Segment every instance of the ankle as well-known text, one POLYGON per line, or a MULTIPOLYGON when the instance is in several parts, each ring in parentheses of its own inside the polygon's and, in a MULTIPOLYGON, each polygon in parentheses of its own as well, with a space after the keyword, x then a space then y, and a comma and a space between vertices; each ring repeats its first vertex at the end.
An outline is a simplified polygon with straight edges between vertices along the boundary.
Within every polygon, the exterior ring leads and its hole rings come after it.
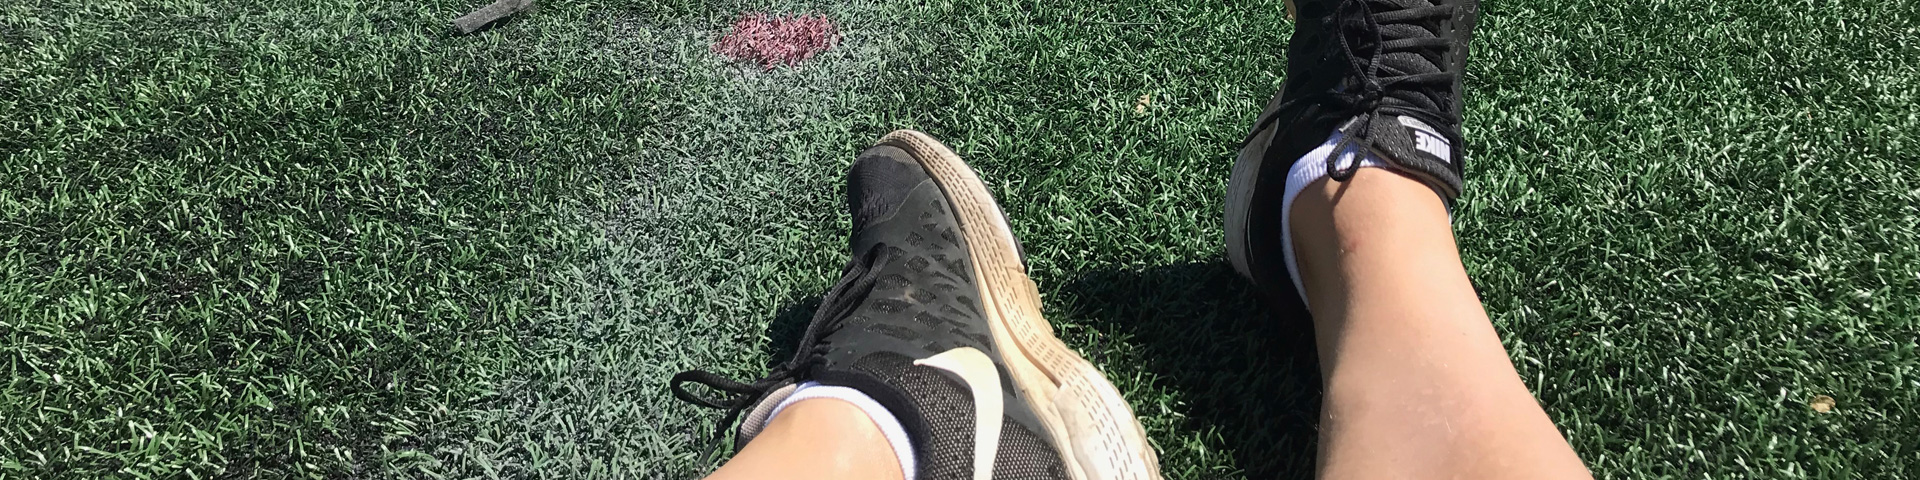
POLYGON ((1317 240, 1337 241, 1334 253, 1347 252, 1360 244, 1343 245, 1338 242, 1354 242, 1383 237, 1381 232, 1367 230, 1383 225, 1419 222, 1396 220, 1381 217, 1411 215, 1418 217, 1438 210, 1441 229, 1450 234, 1450 214, 1437 188, 1405 170, 1372 154, 1356 153, 1351 147, 1336 155, 1344 144, 1343 136, 1336 132, 1317 147, 1293 162, 1287 174, 1281 204, 1282 253, 1297 293, 1311 307, 1314 302, 1307 292, 1299 257, 1309 254, 1294 245, 1303 236, 1317 240), (1294 220, 1295 216, 1324 217, 1294 220))
POLYGON ((1291 214, 1298 219, 1292 233, 1296 240, 1307 240, 1315 236, 1348 238, 1423 233, 1429 235, 1442 232, 1451 235, 1449 212, 1435 191, 1417 179, 1388 168, 1361 168, 1344 182, 1324 178, 1303 187, 1291 207, 1291 214))
POLYGON ((1432 290, 1436 280, 1465 287, 1471 299, 1471 290, 1461 266, 1446 207, 1426 184, 1384 168, 1362 168, 1346 181, 1319 180, 1305 187, 1290 207, 1290 239, 1301 285, 1317 313, 1347 301, 1349 296, 1399 292, 1410 293, 1432 290))
POLYGON ((706 479, 715 480, 764 478, 847 479, 902 479, 904 473, 886 436, 864 409, 853 403, 833 398, 814 398, 794 402, 771 419, 764 430, 723 466, 706 479))

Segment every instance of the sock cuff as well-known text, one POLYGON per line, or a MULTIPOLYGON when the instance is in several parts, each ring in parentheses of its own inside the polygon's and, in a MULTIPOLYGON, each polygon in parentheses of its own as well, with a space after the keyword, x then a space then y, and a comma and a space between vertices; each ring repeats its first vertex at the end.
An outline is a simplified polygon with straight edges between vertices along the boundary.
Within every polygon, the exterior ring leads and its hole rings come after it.
MULTIPOLYGON (((1336 131, 1323 143, 1294 162, 1289 170, 1283 195, 1281 212, 1283 257, 1297 294, 1304 304, 1309 304, 1299 272, 1292 243, 1291 232, 1291 208, 1296 198, 1311 183, 1328 176, 1327 158, 1343 136, 1336 131)), ((1392 170, 1392 166, 1369 153, 1359 159, 1356 168, 1374 167, 1392 170)), ((1340 166, 1353 165, 1356 147, 1350 147, 1338 160, 1340 166)))
POLYGON ((778 403, 766 417, 769 422, 789 406, 800 401, 819 398, 830 398, 845 401, 861 409, 880 429, 898 458, 905 480, 915 480, 917 461, 911 444, 903 426, 891 412, 864 393, 849 387, 822 385, 816 382, 808 381, 798 385, 794 392, 778 403))

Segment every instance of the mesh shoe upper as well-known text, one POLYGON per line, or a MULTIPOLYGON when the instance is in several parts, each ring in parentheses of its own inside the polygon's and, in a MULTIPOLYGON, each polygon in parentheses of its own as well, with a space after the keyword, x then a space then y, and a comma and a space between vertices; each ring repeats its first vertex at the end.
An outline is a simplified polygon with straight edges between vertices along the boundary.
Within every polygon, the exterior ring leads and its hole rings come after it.
MULTIPOLYGON (((737 410, 780 400, 766 394, 795 381, 808 380, 858 389, 895 414, 909 435, 923 479, 970 479, 974 470, 977 400, 1001 404, 1003 419, 989 433, 998 435, 993 479, 1066 478, 1066 469, 1056 449, 1039 434, 1045 430, 1019 396, 998 356, 981 303, 966 244, 946 198, 938 186, 904 150, 883 146, 864 151, 849 174, 848 208, 855 222, 851 243, 854 259, 841 282, 823 298, 821 310, 809 327, 794 360, 776 370, 769 379, 736 389, 723 383, 700 381, 712 387, 744 394, 733 403, 719 402, 737 410), (991 358, 1000 399, 974 399, 967 377, 916 362, 967 347, 991 358)), ((743 441, 758 426, 742 424, 743 441)))
MULTIPOLYGON (((1337 128, 1344 136, 1338 153, 1350 146, 1366 148, 1409 173, 1419 176, 1449 201, 1461 192, 1464 145, 1459 130, 1461 111, 1461 76, 1478 7, 1476 0, 1303 0, 1299 2, 1299 21, 1288 50, 1289 64, 1286 86, 1254 130, 1279 127, 1267 159, 1284 166, 1326 140, 1337 128)), ((1337 165, 1329 169, 1335 179, 1343 179, 1352 172, 1337 165)))

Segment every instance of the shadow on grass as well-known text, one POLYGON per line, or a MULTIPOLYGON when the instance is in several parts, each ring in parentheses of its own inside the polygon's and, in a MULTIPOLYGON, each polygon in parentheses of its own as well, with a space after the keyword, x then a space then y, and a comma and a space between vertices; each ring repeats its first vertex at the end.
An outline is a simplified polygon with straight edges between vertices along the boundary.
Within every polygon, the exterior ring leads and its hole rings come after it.
POLYGON ((804 296, 796 295, 793 300, 787 303, 769 324, 765 335, 770 341, 764 348, 764 352, 768 355, 768 368, 772 369, 790 360, 794 354, 800 341, 811 321, 822 300, 820 293, 809 293, 804 296))
MULTIPOLYGON (((1143 350, 1144 367, 1159 378, 1160 387, 1175 391, 1184 402, 1181 430, 1202 432, 1211 439, 1205 447, 1231 450, 1234 462, 1248 478, 1312 478, 1315 466, 1316 432, 1320 398, 1320 375, 1305 310, 1295 308, 1273 315, 1259 305, 1251 288, 1223 262, 1182 264, 1135 270, 1109 270, 1084 273, 1048 298, 1049 307, 1100 331, 1115 334, 1143 350)), ((817 294, 796 297, 768 324, 766 351, 771 366, 790 359, 821 299, 817 294)))
MULTIPOLYGON (((1180 428, 1213 437, 1205 447, 1230 449, 1234 462, 1248 478, 1311 478, 1314 473, 1321 380, 1306 312, 1297 306, 1272 314, 1260 305, 1252 288, 1224 262, 1181 264, 1133 270, 1086 271, 1048 300, 1067 317, 1122 338, 1139 349, 1144 368, 1159 377, 1157 387, 1173 390, 1184 402, 1180 428)), ((1163 451, 1176 446, 1162 445, 1163 451)))

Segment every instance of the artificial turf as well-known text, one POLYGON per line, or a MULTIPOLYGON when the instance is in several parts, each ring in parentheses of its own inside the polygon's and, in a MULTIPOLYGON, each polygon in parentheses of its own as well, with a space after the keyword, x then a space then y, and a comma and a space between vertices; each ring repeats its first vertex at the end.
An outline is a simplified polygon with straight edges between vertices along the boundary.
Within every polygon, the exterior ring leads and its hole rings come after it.
MULTIPOLYGON (((1288 26, 1277 2, 698 1, 550 3, 475 36, 447 36, 444 22, 477 5, 460 2, 161 1, 23 1, 0 5, 0 357, 10 377, 0 389, 0 478, 328 477, 694 478, 717 461, 700 456, 717 415, 672 400, 665 379, 678 370, 704 367, 747 378, 763 372, 845 260, 839 177, 856 149, 891 128, 920 128, 946 140, 988 178, 1022 239, 1055 326, 1124 389, 1160 451, 1167 478, 1302 478, 1312 471, 1318 376, 1295 323, 1260 309, 1221 257, 1220 209, 1233 149, 1280 78, 1288 26), (826 14, 840 20, 844 43, 795 69, 730 65, 707 50, 739 14, 754 11, 826 14)), ((1920 345, 1920 7, 1908 2, 1511 1, 1485 3, 1467 79, 1468 189, 1455 218, 1467 265, 1523 377, 1600 478, 1900 478, 1920 475, 1920 345), (1816 394, 1837 399, 1830 413, 1808 409, 1816 394)))

